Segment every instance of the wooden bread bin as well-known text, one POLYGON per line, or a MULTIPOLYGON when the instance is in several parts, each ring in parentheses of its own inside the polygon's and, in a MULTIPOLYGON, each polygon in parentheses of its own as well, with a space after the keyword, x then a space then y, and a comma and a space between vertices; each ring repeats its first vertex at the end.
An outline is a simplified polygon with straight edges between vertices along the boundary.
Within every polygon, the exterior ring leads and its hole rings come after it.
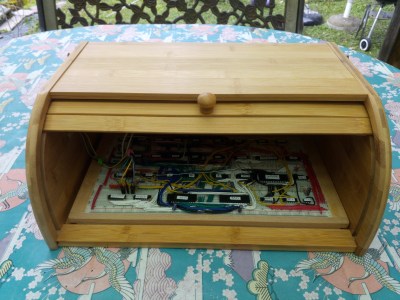
POLYGON ((30 197, 37 223, 49 247, 54 250, 60 245, 93 246, 188 247, 242 249, 264 249, 338 251, 365 253, 373 239, 380 224, 387 200, 391 168, 391 151, 388 127, 381 101, 375 91, 336 46, 331 44, 266 44, 150 43, 82 43, 69 57, 38 96, 33 110, 28 131, 26 165, 30 197), (82 147, 80 133, 88 133, 101 144, 103 138, 119 133, 193 135, 238 135, 299 137, 307 142, 322 190, 328 200, 332 215, 326 218, 271 216, 184 214, 165 213, 129 214, 88 214, 83 209, 96 165, 82 147))

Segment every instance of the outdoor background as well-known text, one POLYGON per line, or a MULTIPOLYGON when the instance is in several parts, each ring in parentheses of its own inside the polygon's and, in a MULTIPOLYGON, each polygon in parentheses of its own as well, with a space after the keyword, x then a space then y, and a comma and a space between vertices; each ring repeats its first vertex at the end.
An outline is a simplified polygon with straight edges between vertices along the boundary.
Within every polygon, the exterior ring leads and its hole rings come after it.
MULTIPOLYGON (((319 12, 323 16, 324 24, 317 26, 305 26, 302 34, 336 43, 358 51, 359 51, 359 44, 360 36, 355 37, 355 32, 342 31, 329 28, 326 22, 330 16, 334 15, 343 14, 346 6, 346 0, 309 0, 305 2, 311 10, 319 12)), ((0 46, 7 40, 19 36, 34 33, 39 31, 38 18, 36 13, 24 19, 12 32, 0 31, 0 46)), ((379 50, 385 36, 390 20, 379 20, 371 38, 372 42, 372 49, 366 53, 374 57, 378 56, 379 50)), ((31 10, 35 12, 36 0, 0 0, 0 5, 14 9, 23 8, 23 12, 31 10)), ((350 15, 361 20, 364 14, 367 5, 377 2, 368 0, 354 0, 350 15)), ((284 0, 276 0, 276 7, 275 11, 284 13, 284 0)), ((68 3, 62 4, 66 1, 57 1, 64 11, 73 6, 68 3)), ((394 10, 394 5, 387 5, 383 10, 389 12, 394 10)), ((371 19, 366 27, 366 31, 365 35, 367 35, 372 23, 371 19)), ((111 5, 119 0, 102 0, 111 5)), ((221 3, 225 3, 229 7, 229 0, 220 0, 221 3)), ((140 5, 140 0, 133 0, 127 2, 136 2, 140 5)), ((246 2, 251 0, 243 0, 246 2)))

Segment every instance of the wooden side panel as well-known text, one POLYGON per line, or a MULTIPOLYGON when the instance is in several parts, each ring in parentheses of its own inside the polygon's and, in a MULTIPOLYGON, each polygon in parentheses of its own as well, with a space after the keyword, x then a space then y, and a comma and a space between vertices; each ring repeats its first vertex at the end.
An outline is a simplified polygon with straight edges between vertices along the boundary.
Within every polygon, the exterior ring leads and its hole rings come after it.
POLYGON ((374 237, 380 225, 387 202, 391 176, 391 158, 392 160, 390 133, 386 117, 381 100, 375 90, 368 83, 363 76, 335 46, 331 45, 336 52, 339 58, 359 82, 365 86, 368 92, 368 96, 365 102, 365 106, 369 116, 373 133, 373 171, 373 179, 370 185, 370 189, 368 194, 367 207, 364 208, 364 212, 356 230, 355 238, 357 245, 356 254, 360 255, 366 252, 374 237))
POLYGON ((166 225, 88 225, 66 224, 61 229, 58 239, 59 244, 67 246, 73 245, 77 246, 136 247, 164 247, 185 248, 190 247, 236 249, 269 249, 292 250, 330 251, 353 252, 356 246, 353 238, 349 230, 343 229, 270 228, 227 226, 197 226, 169 225, 166 229, 166 225))
POLYGON ((81 184, 91 159, 86 152, 81 138, 78 133, 48 133, 44 135, 43 156, 43 171, 47 203, 53 219, 56 228, 58 231, 65 222, 73 202, 81 184))
POLYGON ((386 118, 380 99, 371 88, 371 94, 366 104, 367 111, 369 112, 372 127, 374 134, 373 141, 374 161, 373 159, 374 169, 374 177, 371 183, 368 201, 368 205, 364 210, 364 215, 358 227, 357 233, 355 237, 357 245, 356 254, 362 254, 366 252, 374 237, 380 225, 385 209, 387 203, 391 178, 391 173, 392 165, 391 161, 392 157, 391 147, 391 143, 388 124, 386 118))
POLYGON ((322 158, 346 212, 350 222, 349 227, 352 233, 354 234, 360 221, 360 219, 363 214, 363 210, 366 206, 371 182, 373 177, 373 153, 371 147, 372 137, 364 136, 335 136, 331 137, 317 137, 316 144, 322 158))
POLYGON ((49 94, 50 89, 54 86, 59 79, 86 45, 86 43, 81 43, 74 53, 70 55, 63 65, 58 69, 56 73, 37 97, 36 101, 31 114, 27 138, 26 149, 26 169, 28 186, 31 203, 36 220, 43 236, 46 242, 51 249, 56 249, 57 245, 56 240, 57 232, 48 207, 45 191, 45 180, 43 174, 43 162, 42 158, 43 148, 42 150, 43 143, 42 139, 43 129, 46 114, 51 101, 49 94))
POLYGON ((44 181, 42 170, 42 129, 49 101, 46 93, 38 95, 37 99, 32 111, 29 126, 26 147, 26 174, 30 200, 36 221, 46 242, 51 249, 56 249, 57 247, 56 239, 57 235, 56 229, 50 212, 48 208, 45 194, 44 181))

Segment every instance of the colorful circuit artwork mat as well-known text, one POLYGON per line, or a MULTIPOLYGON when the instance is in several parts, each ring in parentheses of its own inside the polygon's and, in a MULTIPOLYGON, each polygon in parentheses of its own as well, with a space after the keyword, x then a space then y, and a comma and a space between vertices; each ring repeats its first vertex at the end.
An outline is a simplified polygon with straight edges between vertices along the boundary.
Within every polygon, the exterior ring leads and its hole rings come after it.
POLYGON ((0 49, 0 299, 202 299, 387 299, 400 299, 400 247, 399 243, 400 223, 400 71, 368 56, 345 48, 341 48, 380 95, 389 121, 393 151, 392 180, 388 204, 378 233, 369 251, 362 258, 351 254, 324 252, 245 251, 209 249, 127 248, 87 248, 65 247, 51 252, 44 242, 33 216, 28 194, 25 173, 25 144, 29 118, 36 94, 74 48, 82 41, 187 42, 294 43, 322 43, 317 40, 291 33, 232 26, 205 25, 109 25, 46 32, 14 39, 0 49))

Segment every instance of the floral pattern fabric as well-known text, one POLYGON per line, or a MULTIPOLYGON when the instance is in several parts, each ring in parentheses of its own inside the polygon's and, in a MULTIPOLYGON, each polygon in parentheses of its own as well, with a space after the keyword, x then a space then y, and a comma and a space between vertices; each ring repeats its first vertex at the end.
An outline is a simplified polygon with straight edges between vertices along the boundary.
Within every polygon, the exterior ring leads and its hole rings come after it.
POLYGON ((367 253, 362 257, 344 253, 324 252, 244 251, 237 250, 145 248, 90 248, 66 247, 53 251, 48 249, 34 219, 29 199, 25 173, 25 145, 29 119, 36 95, 65 59, 81 41, 185 42, 292 43, 323 43, 318 40, 292 33, 238 26, 204 25, 105 25, 40 33, 15 39, 0 48, 0 299, 238 299, 400 299, 400 293, 400 118, 400 70, 363 54, 340 47, 379 94, 386 112, 389 124, 393 151, 392 178, 388 203, 379 231, 367 253))

